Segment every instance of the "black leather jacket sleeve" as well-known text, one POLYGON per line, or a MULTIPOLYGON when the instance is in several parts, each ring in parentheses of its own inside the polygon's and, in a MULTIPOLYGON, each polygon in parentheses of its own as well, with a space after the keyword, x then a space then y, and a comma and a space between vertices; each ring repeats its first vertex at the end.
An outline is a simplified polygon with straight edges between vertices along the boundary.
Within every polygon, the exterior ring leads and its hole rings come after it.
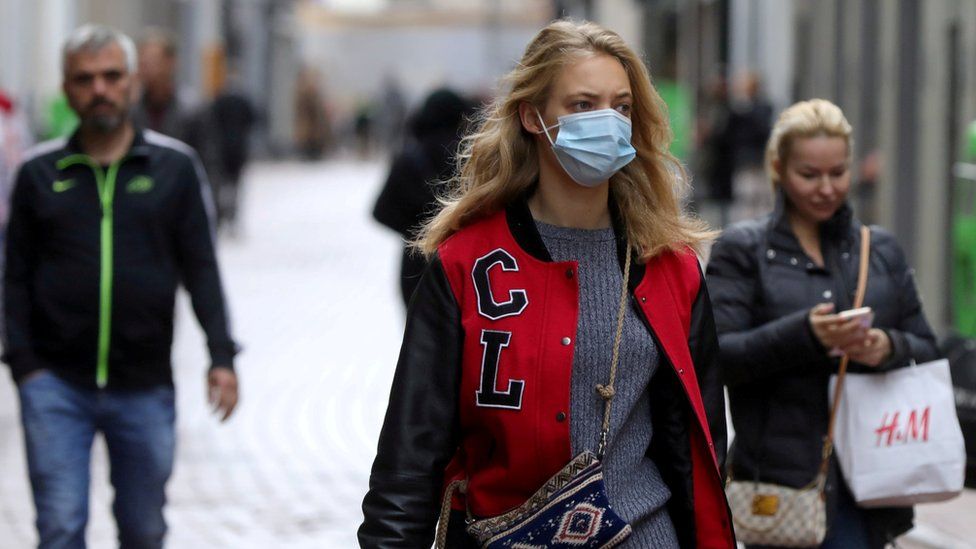
POLYGON ((372 467, 368 491, 363 502, 364 521, 357 532, 361 547, 431 547, 439 512, 444 470, 456 451, 459 437, 458 400, 461 371, 462 332, 459 309, 439 258, 435 255, 420 282, 409 306, 405 331, 385 419, 380 436, 377 456, 372 467))
POLYGON ((761 305, 758 284, 760 278, 757 245, 747 235, 728 231, 713 246, 707 269, 708 287, 713 300, 716 329, 719 334, 719 351, 723 381, 730 386, 754 381, 789 371, 830 368, 829 360, 809 327, 808 310, 801 310, 764 323, 755 316, 761 305))
MULTIPOLYGON (((913 271, 908 264, 903 252, 893 237, 884 232, 876 237, 881 258, 886 262, 898 289, 898 305, 900 312, 900 321, 897 327, 884 329, 892 344, 892 353, 888 360, 881 364, 881 371, 908 366, 913 359, 917 364, 937 359, 940 355, 934 335, 925 317, 915 283, 913 271)), ((879 231, 872 231, 877 235, 879 231)))
POLYGON ((719 350, 712 308, 706 284, 702 273, 700 289, 692 308, 689 346, 699 385, 720 470, 724 472, 724 465, 727 447, 727 431, 724 388, 720 375, 720 370, 718 362, 719 350))

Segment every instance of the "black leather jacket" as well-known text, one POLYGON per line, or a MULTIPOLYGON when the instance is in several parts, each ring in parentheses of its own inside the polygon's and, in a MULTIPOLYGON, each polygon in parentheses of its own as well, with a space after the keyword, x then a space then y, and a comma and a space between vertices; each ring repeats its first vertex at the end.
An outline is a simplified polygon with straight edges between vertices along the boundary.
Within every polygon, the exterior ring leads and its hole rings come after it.
MULTIPOLYGON (((828 377, 838 367, 813 334, 806 315, 818 303, 833 302, 837 312, 851 307, 857 279, 861 226, 846 205, 821 226, 821 244, 825 268, 816 267, 802 249, 789 224, 781 197, 775 211, 766 217, 731 225, 714 245, 706 274, 719 336, 721 373, 729 390, 732 420, 736 436, 729 458, 736 478, 756 478, 797 487, 806 485, 815 477, 821 458, 821 447, 828 423, 828 377)), ((938 358, 935 338, 923 314, 912 272, 893 234, 873 226, 867 291, 864 304, 875 310, 874 326, 883 329, 892 341, 893 355, 878 369, 852 363, 850 371, 882 371, 938 358)), ((872 510, 868 514, 876 543, 910 529, 911 509, 872 510)), ((832 512, 836 499, 837 464, 828 482, 828 513, 832 512)))
MULTIPOLYGON (((419 284, 411 303, 387 413, 363 506, 365 520, 358 532, 361 547, 430 547, 441 504, 444 469, 458 448, 459 434, 458 409, 463 334, 458 306, 439 258, 435 255, 419 284)), ((667 507, 683 547, 694 547, 695 533, 689 418, 690 406, 673 368, 662 365, 651 380, 652 421, 655 435, 649 450, 672 494, 667 507)), ((691 311, 689 344, 719 464, 723 467, 727 443, 723 394, 716 365, 717 341, 706 287, 703 282, 691 311)), ((524 200, 517 201, 506 210, 509 228, 521 247, 541 261, 551 261, 524 200)), ((465 537, 463 515, 455 512, 450 522, 448 547, 471 547, 471 540, 465 537)), ((634 261, 631 266, 630 287, 632 293, 644 276, 644 264, 634 261)), ((624 240, 618 240, 621 267, 623 263, 624 240)))

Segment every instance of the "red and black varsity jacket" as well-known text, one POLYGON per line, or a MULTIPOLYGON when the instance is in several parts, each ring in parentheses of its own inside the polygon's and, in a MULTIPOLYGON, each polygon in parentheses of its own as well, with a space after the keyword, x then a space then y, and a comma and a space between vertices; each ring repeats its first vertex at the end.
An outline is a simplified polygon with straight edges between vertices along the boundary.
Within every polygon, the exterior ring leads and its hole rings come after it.
MULTIPOLYGON (((465 506, 477 517, 496 516, 521 504, 572 458, 570 446, 570 382, 579 303, 576 262, 552 262, 523 199, 498 213, 461 230, 441 245, 413 298, 377 454, 363 506, 365 520, 358 532, 362 547, 429 547, 432 541, 444 485, 450 478, 468 478, 465 506)), ((667 506, 682 547, 729 548, 735 545, 721 474, 726 444, 724 397, 717 366, 717 341, 707 293, 694 252, 664 252, 645 264, 631 263, 630 298, 660 350, 662 363, 650 382, 654 438, 648 451, 673 494, 667 506)), ((622 266, 625 246, 621 239, 617 245, 622 266)), ((452 521, 452 529, 464 526, 460 521, 452 521)))

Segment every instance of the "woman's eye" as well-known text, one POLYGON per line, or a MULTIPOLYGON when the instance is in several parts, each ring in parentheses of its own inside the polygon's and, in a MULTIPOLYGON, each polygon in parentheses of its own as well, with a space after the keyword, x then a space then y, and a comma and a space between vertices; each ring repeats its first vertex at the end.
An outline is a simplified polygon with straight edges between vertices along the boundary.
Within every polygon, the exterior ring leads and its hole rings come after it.
POLYGON ((577 111, 581 111, 590 110, 592 107, 592 103, 588 101, 578 101, 574 103, 574 107, 577 111))
POLYGON ((630 104, 621 104, 616 107, 616 110, 622 114, 627 115, 631 114, 630 113, 632 108, 630 104))

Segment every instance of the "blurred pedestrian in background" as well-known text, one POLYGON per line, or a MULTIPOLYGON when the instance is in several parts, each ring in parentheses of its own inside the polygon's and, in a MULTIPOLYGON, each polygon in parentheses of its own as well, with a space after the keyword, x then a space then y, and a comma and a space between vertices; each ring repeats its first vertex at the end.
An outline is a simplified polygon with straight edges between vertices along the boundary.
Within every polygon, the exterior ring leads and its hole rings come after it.
POLYGON ((142 92, 140 98, 133 107, 132 118, 136 126, 152 130, 185 142, 189 142, 187 135, 194 123, 192 109, 179 98, 176 76, 178 51, 175 37, 164 29, 154 27, 146 30, 138 46, 139 61, 138 66, 142 92))
POLYGON ((761 80, 756 72, 748 71, 738 75, 735 82, 736 92, 731 104, 730 132, 733 146, 734 170, 734 191, 739 212, 736 221, 757 216, 769 210, 772 205, 768 191, 768 183, 764 170, 764 161, 765 149, 771 127, 773 114, 772 105, 761 95, 761 80))
POLYGON ((386 74, 383 79, 381 87, 381 94, 378 100, 377 130, 380 143, 386 150, 396 150, 403 145, 405 125, 407 121, 407 105, 402 89, 394 74, 386 74))
POLYGON ((870 151, 863 157, 858 170, 857 184, 855 192, 857 210, 863 223, 872 225, 880 217, 878 199, 882 177, 883 159, 880 149, 875 149, 870 151))
POLYGON ((216 207, 218 229, 228 231, 231 236, 239 236, 238 214, 242 173, 249 159, 251 131, 256 121, 256 115, 250 100, 240 87, 236 73, 230 72, 223 82, 214 99, 199 112, 189 135, 189 142, 196 145, 211 183, 216 207))
POLYGON ((404 240, 400 273, 400 289, 405 307, 427 265, 425 257, 410 245, 416 237, 422 223, 438 210, 437 196, 442 194, 444 184, 454 173, 457 151, 466 118, 474 113, 473 104, 451 89, 443 88, 431 93, 408 123, 409 133, 402 150, 395 155, 386 181, 373 209, 373 216, 377 221, 399 233, 404 240))
MULTIPOLYGON (((847 320, 836 314, 851 307, 857 280, 861 224, 853 215, 848 200, 852 177, 852 128, 839 108, 826 100, 800 101, 781 113, 766 148, 766 171, 772 181, 776 207, 768 215, 731 225, 713 246, 707 272, 719 336, 721 372, 729 390, 732 420, 736 436, 730 457, 733 476, 800 488, 808 485, 818 474, 828 422, 828 378, 838 368, 837 350, 850 356, 852 372, 878 372, 933 360, 938 356, 934 335, 923 313, 910 266, 892 234, 878 227, 871 228, 869 275, 864 304, 874 311, 873 327, 865 327, 858 318, 847 320)), ((828 532, 822 547, 850 549, 881 547, 912 527, 912 508, 858 509, 832 457, 827 484, 828 532)))
POLYGON ((361 160, 369 159, 376 150, 376 138, 377 106, 374 101, 367 99, 358 101, 353 113, 353 133, 355 145, 355 149, 358 156, 361 160))
POLYGON ((720 226, 725 226, 730 222, 729 211, 733 201, 733 177, 735 165, 735 138, 732 131, 732 114, 730 106, 727 79, 722 75, 718 75, 709 85, 706 98, 699 121, 699 132, 700 154, 698 161, 699 173, 707 188, 707 199, 719 209, 720 226))
POLYGON ((209 399, 225 421, 235 409, 238 396, 233 360, 237 348, 228 331, 228 320, 207 211, 208 190, 194 152, 179 141, 134 127, 129 115, 136 62, 135 46, 128 37, 109 27, 90 25, 74 30, 63 47, 63 90, 82 123, 72 138, 48 142, 35 148, 17 173, 10 217, 3 287, 4 357, 17 384, 41 548, 83 547, 88 514, 90 454, 95 432, 102 432, 108 449, 119 543, 123 547, 158 548, 163 546, 165 487, 173 467, 175 408, 170 352, 176 289, 181 281, 187 288, 210 349, 209 399))
POLYGON ((465 531, 465 509, 478 519, 497 516, 524 503, 567 464, 602 459, 605 487, 592 496, 602 517, 592 530, 579 532, 571 514, 556 513, 511 536, 535 535, 533 544, 554 545, 577 534, 593 546, 620 542, 630 527, 629 547, 735 547, 719 471, 725 448, 724 395, 713 359, 717 350, 708 298, 693 249, 712 233, 681 211, 678 193, 682 166, 668 151, 670 131, 662 103, 641 60, 618 35, 595 24, 555 21, 536 35, 506 81, 512 87, 484 112, 479 129, 465 140, 451 192, 439 214, 425 225, 417 242, 431 262, 412 300, 386 417, 363 506, 365 520, 358 532, 361 546, 430 547, 446 482, 467 482, 463 496, 444 503, 455 511, 441 530, 449 547, 473 547, 474 541, 465 531), (568 520, 574 532, 556 531, 568 520))
POLYGON ((325 106, 325 102, 320 90, 317 73, 312 68, 305 68, 299 74, 296 82, 294 102, 295 114, 294 134, 295 144, 301 157, 306 160, 319 160, 331 144, 332 138, 330 123, 325 106))

